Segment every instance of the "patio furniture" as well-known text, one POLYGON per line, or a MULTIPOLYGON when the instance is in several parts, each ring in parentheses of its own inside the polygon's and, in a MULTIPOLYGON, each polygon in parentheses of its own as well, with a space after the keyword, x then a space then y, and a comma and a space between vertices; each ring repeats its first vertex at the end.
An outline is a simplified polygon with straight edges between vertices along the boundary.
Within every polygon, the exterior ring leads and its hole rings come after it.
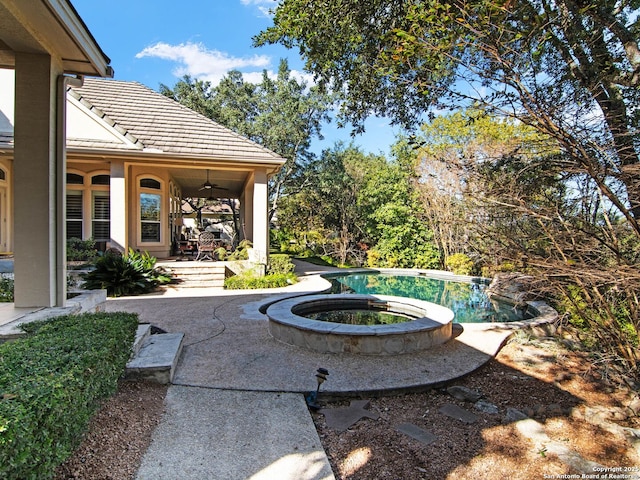
POLYGON ((197 246, 198 252, 195 260, 203 260, 205 259, 214 260, 214 250, 217 248, 215 235, 210 232, 204 232, 199 235, 198 240, 197 246))

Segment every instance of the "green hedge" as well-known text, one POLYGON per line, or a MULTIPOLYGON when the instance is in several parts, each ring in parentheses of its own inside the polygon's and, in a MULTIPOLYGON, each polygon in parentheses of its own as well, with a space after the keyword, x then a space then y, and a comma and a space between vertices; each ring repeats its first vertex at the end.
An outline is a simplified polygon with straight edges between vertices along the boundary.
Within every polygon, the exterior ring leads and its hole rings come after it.
POLYGON ((55 468, 67 458, 78 445, 91 417, 98 409, 102 400, 113 394, 129 358, 138 320, 136 314, 118 313, 98 313, 61 317, 41 322, 35 322, 24 326, 27 336, 16 341, 0 344, 0 478, 15 479, 44 479, 53 477, 55 468))
POLYGON ((6 278, 2 277, 4 278, 0 278, 0 302, 14 302, 14 280, 11 278, 6 278))
POLYGON ((237 275, 225 279, 224 285, 226 289, 252 289, 271 288, 284 287, 296 283, 297 279, 293 273, 287 274, 279 274, 267 275, 259 277, 246 274, 237 275))
POLYGON ((283 254, 272 254, 269 258, 269 263, 267 267, 267 275, 288 274, 294 272, 295 266, 292 262, 289 255, 283 254))

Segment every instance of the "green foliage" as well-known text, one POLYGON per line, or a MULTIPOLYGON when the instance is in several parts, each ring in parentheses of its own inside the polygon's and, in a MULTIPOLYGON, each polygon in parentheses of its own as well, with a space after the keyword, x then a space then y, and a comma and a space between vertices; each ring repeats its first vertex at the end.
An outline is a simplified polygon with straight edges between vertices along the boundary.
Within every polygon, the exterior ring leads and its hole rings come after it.
POLYGON ((248 260, 248 249, 252 247, 251 241, 246 240, 241 240, 235 250, 227 258, 232 261, 244 260, 248 260))
POLYGON ((244 273, 242 274, 226 278, 224 283, 225 289, 252 289, 273 288, 284 287, 297 282, 297 277, 292 273, 287 274, 283 273, 272 274, 263 276, 256 276, 250 273, 244 273))
POLYGON ((218 247, 214 252, 219 261, 223 261, 225 260, 228 254, 228 252, 226 248, 224 247, 218 247))
POLYGON ((289 255, 279 254, 273 254, 269 256, 269 263, 267 269, 267 275, 271 275, 280 274, 286 275, 294 271, 295 265, 291 261, 289 255))
POLYGON ((124 313, 101 313, 59 317, 51 320, 24 325, 28 337, 0 345, 0 477, 8 479, 33 480, 52 478, 55 468, 67 458, 78 445, 91 417, 99 407, 101 401, 114 393, 129 357, 138 322, 136 315, 124 313))
POLYGON ((14 280, 11 278, 2 277, 0 280, 0 303, 7 302, 14 302, 14 280))
POLYGON ((638 359, 637 350, 640 345, 640 326, 634 312, 636 308, 629 300, 629 296, 614 288, 603 287, 597 296, 608 304, 604 306, 595 306, 594 296, 576 284, 570 284, 556 294, 556 308, 568 317, 570 323, 579 330, 582 341, 587 347, 598 350, 605 346, 616 352, 618 357, 632 366, 632 374, 638 377, 637 364, 638 359))
POLYGON ((576 167, 596 179, 605 174, 611 182, 624 182, 637 218, 640 211, 638 173, 617 176, 620 167, 640 164, 634 133, 640 124, 638 112, 640 79, 633 76, 640 65, 638 46, 629 40, 637 37, 636 3, 585 1, 578 7, 562 2, 558 5, 526 0, 510 5, 490 0, 474 0, 459 3, 439 0, 402 2, 388 0, 362 1, 351 0, 329 3, 317 0, 282 0, 275 10, 273 25, 254 38, 255 45, 275 43, 298 48, 308 70, 316 76, 321 87, 336 87, 341 97, 341 115, 360 128, 371 113, 389 117, 405 125, 415 125, 422 115, 435 107, 455 109, 473 105, 497 116, 514 117, 546 134, 554 135, 576 167), (602 112, 603 118, 592 117, 595 110, 602 112))
POLYGON ((303 259, 304 261, 315 265, 324 266, 337 266, 335 260, 330 257, 326 256, 301 256, 297 258, 303 259))
POLYGON ((156 259, 147 252, 138 252, 131 249, 124 256, 117 253, 108 252, 97 260, 94 265, 94 269, 84 276, 84 289, 106 289, 109 296, 134 295, 153 291, 157 286, 171 282, 171 275, 159 268, 155 267, 156 259))
POLYGON ((445 261, 445 266, 456 275, 469 275, 473 272, 474 264, 472 260, 466 254, 462 253, 456 253, 449 256, 445 261))
POLYGON ((67 260, 70 261, 92 261, 98 256, 98 252, 96 248, 95 241, 92 239, 82 240, 78 238, 72 238, 67 240, 66 248, 67 260))
MULTIPOLYGON (((305 170, 306 186, 303 192, 283 198, 278 220, 283 232, 280 238, 289 238, 289 251, 302 252, 305 247, 309 247, 316 252, 333 258, 332 263, 339 265, 362 265, 369 250, 375 249, 375 266, 420 267, 434 267, 439 265, 439 254, 433 243, 430 229, 424 218, 415 189, 410 160, 398 157, 392 162, 387 161, 384 157, 364 154, 355 147, 338 144, 332 149, 326 150, 318 161, 310 163, 305 170)), ((372 266, 373 258, 370 254, 367 261, 372 266)))
POLYGON ((380 265, 380 253, 376 248, 372 248, 367 251, 367 266, 370 267, 374 268, 380 265))

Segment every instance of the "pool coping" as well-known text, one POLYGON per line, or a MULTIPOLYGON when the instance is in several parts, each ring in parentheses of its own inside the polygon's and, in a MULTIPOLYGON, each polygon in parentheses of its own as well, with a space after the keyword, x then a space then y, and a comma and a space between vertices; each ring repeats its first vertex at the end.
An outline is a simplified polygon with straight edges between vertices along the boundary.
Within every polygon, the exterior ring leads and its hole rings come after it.
POLYGON ((431 302, 403 297, 383 295, 341 294, 319 294, 285 299, 271 304, 266 311, 269 322, 269 332, 274 339, 284 343, 319 353, 338 354, 347 353, 351 354, 389 356, 416 353, 438 346, 450 340, 453 334, 452 322, 454 315, 450 309, 431 302), (412 316, 414 320, 388 325, 352 325, 311 319, 298 314, 301 309, 314 307, 343 308, 365 307, 372 302, 386 304, 390 310, 412 316))

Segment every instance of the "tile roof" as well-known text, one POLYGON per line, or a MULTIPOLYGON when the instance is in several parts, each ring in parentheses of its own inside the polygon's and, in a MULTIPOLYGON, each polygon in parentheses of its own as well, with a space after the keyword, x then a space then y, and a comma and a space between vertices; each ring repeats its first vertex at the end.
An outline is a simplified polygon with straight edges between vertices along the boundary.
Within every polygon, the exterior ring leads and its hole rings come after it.
MULTIPOLYGON (((164 154, 207 156, 218 159, 225 159, 255 161, 284 162, 283 158, 271 151, 165 96, 137 82, 131 82, 85 78, 83 87, 69 87, 69 94, 75 98, 127 138, 139 149, 160 151, 164 154)), ((69 145, 99 148, 114 148, 103 142, 92 143, 85 140, 68 138, 69 145)))

